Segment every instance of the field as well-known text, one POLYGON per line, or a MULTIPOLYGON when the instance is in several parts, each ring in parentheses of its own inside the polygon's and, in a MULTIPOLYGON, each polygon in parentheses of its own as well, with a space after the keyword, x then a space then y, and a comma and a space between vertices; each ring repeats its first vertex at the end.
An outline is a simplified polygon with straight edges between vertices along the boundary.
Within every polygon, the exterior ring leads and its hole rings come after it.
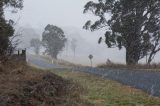
POLYGON ((144 70, 145 69, 147 71, 160 71, 160 63, 153 63, 149 65, 150 64, 143 64, 129 65, 124 64, 120 63, 107 62, 104 64, 98 64, 97 67, 102 68, 106 68, 121 69, 135 69, 144 70))
POLYGON ((149 96, 149 95, 140 90, 135 89, 128 86, 125 86, 115 81, 114 81, 107 79, 107 80, 103 78, 97 76, 91 75, 84 73, 68 71, 51 70, 51 72, 53 72, 58 75, 63 77, 64 78, 74 81, 74 82, 79 84, 85 89, 85 93, 82 93, 81 96, 84 99, 93 103, 97 106, 160 106, 160 98, 156 97, 149 96))

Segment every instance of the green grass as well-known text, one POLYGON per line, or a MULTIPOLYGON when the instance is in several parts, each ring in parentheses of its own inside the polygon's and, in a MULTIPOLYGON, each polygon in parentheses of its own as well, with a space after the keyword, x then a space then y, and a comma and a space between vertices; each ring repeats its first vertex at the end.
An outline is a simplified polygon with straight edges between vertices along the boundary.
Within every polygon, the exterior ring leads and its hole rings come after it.
POLYGON ((53 70, 51 71, 58 75, 63 77, 64 78, 69 79, 79 84, 85 89, 86 89, 85 93, 82 93, 82 98, 93 103, 97 106, 160 106, 160 98, 150 96, 143 92, 143 91, 132 88, 128 86, 123 85, 115 81, 114 81, 107 79, 102 78, 97 76, 91 75, 84 73, 68 71, 64 71, 53 70))

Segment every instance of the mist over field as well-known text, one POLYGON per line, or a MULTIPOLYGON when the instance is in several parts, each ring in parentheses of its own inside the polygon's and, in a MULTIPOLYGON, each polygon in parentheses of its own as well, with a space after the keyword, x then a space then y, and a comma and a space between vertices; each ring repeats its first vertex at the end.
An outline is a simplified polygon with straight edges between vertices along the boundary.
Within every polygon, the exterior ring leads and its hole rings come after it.
MULTIPOLYGON (((99 32, 94 32, 86 31, 83 29, 78 28, 74 27, 62 27, 68 40, 68 45, 66 45, 62 52, 58 55, 59 59, 62 59, 67 60, 71 62, 73 62, 77 64, 88 65, 90 65, 90 62, 88 57, 90 53, 91 54, 94 56, 93 61, 93 63, 94 65, 106 62, 107 59, 109 59, 115 62, 125 62, 125 56, 123 55, 124 51, 125 50, 120 51, 117 49, 107 49, 107 46, 104 44, 106 43, 98 44, 98 41, 99 35, 103 35, 103 33, 99 32), (72 39, 76 39, 77 41, 76 53, 75 56, 71 48, 71 41, 72 39), (121 57, 118 56, 121 55, 121 57)), ((27 48, 28 53, 34 54, 34 53, 32 50, 34 49, 30 47, 30 40, 33 38, 37 38, 41 39, 42 34, 43 30, 39 29, 35 29, 30 26, 23 26, 25 27, 20 27, 20 31, 22 34, 23 35, 19 37, 21 41, 20 45, 17 47, 22 48, 27 48)), ((41 52, 44 52, 42 47, 41 52)))
MULTIPOLYGON (((18 12, 18 14, 9 14, 10 10, 6 10, 6 18, 10 19, 10 18, 17 22, 17 25, 15 26, 16 30, 23 34, 20 38, 21 42, 18 48, 27 48, 27 52, 33 54, 32 48, 30 46, 30 40, 33 38, 37 38, 41 39, 42 37, 42 33, 44 29, 47 24, 57 25, 63 29, 67 39, 70 42, 73 38, 77 40, 76 56, 74 56, 73 52, 71 49, 70 44, 68 44, 58 56, 61 59, 67 60, 78 64, 89 65, 90 65, 90 62, 88 57, 90 53, 91 54, 93 55, 93 64, 96 65, 101 63, 105 63, 107 59, 109 59, 114 62, 119 63, 125 63, 125 49, 120 50, 116 49, 108 49, 105 43, 98 44, 98 41, 99 37, 103 36, 104 38, 104 32, 106 31, 100 30, 93 32, 87 31, 83 29, 82 28, 86 21, 90 19, 94 20, 98 19, 97 18, 90 14, 83 14, 83 9, 84 5, 89 1, 87 0, 69 0, 65 1, 55 0, 25 0, 24 2, 24 6, 23 10, 18 12)), ((159 62, 160 56, 158 53, 153 61, 154 62, 159 62)), ((145 63, 145 58, 141 62, 145 63)), ((43 47, 41 51, 43 52, 43 47)))

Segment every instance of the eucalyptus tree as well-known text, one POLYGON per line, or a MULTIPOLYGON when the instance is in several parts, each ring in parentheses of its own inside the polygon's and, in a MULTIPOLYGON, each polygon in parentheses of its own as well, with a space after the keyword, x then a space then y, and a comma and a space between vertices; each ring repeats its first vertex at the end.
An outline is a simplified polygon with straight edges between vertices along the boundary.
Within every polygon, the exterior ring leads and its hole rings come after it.
POLYGON ((53 58, 57 59, 58 54, 62 51, 65 46, 65 43, 67 40, 65 37, 64 33, 62 29, 56 26, 52 25, 47 25, 45 28, 45 30, 42 35, 42 40, 43 44, 46 49, 46 53, 52 57, 53 58))
MULTIPOLYGON (((98 0, 98 2, 89 1, 84 7, 84 13, 89 12, 90 12, 96 16, 100 18, 99 19, 93 23, 90 20, 86 22, 84 28, 93 31, 103 28, 107 29, 106 30, 105 35, 105 42, 109 48, 116 47, 120 49, 125 48, 126 50, 126 62, 128 65, 131 64, 137 64, 139 60, 150 54, 153 50, 157 39, 159 39, 160 27, 160 0, 98 0)), ((101 36, 99 42, 103 41, 102 40, 102 37, 101 36)))

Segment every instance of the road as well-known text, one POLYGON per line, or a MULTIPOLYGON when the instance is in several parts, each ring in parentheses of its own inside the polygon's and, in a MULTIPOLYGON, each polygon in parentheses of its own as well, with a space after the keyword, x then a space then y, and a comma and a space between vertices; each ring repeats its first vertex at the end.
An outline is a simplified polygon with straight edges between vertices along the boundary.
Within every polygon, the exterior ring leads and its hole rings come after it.
MULTIPOLYGON (((73 67, 70 69, 77 71, 79 71, 93 74, 98 75, 104 78, 108 78, 114 80, 115 80, 123 84, 136 88, 140 89, 151 95, 156 96, 160 96, 160 72, 153 71, 137 70, 131 70, 119 69, 121 70, 115 69, 102 69, 98 68, 82 67, 73 67)), ((29 56, 28 57, 28 62, 44 69, 56 69, 54 68, 62 69, 66 68, 66 67, 58 65, 52 64, 48 62, 44 59, 39 57, 29 56)))
POLYGON ((43 58, 42 58, 39 56, 27 55, 27 62, 33 65, 35 65, 43 69, 54 69, 52 68, 57 69, 63 69, 67 67, 59 65, 49 63, 48 61, 43 58))

